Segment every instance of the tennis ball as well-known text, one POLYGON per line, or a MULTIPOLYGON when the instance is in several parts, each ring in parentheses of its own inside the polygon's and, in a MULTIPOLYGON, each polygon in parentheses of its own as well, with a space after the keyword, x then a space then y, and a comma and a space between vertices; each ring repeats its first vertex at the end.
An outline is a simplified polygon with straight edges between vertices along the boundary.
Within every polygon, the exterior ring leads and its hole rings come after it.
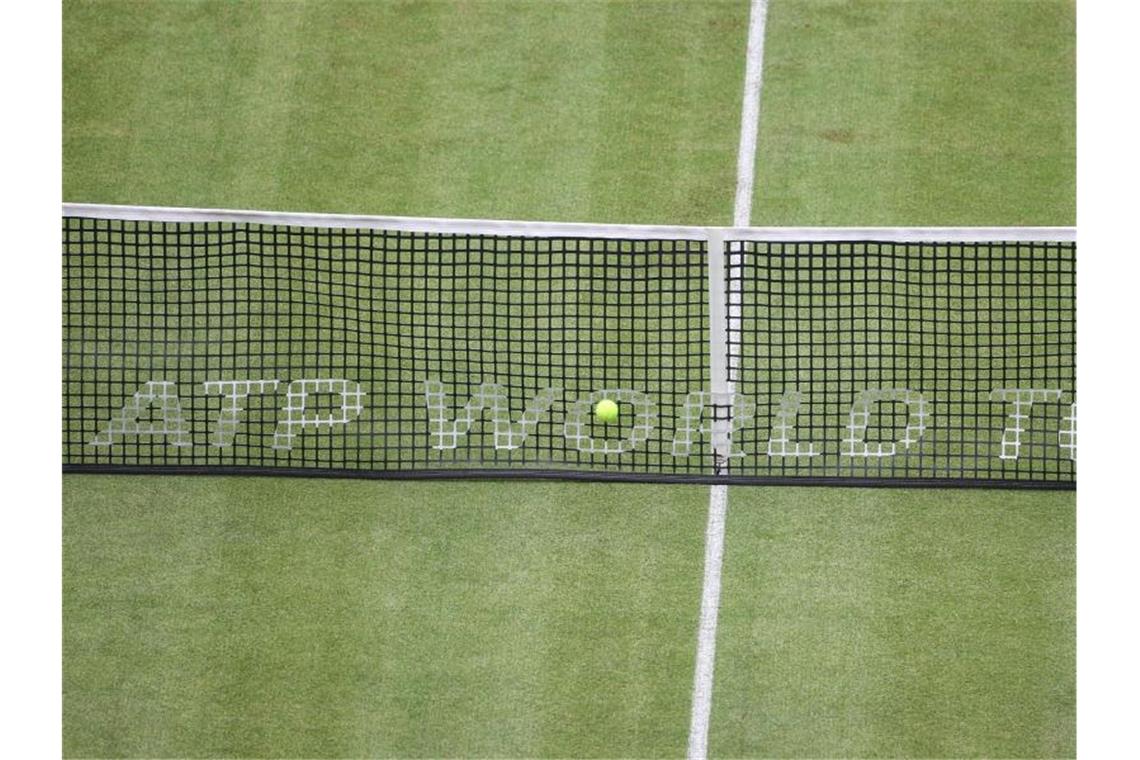
POLYGON ((607 423, 618 421, 618 406, 613 400, 607 399, 602 399, 595 405, 595 413, 598 420, 607 423))

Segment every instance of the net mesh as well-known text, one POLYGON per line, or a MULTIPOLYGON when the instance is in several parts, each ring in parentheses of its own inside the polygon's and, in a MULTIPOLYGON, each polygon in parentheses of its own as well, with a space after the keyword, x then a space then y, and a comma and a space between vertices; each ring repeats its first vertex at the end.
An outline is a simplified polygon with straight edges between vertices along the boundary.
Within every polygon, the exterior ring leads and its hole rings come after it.
POLYGON ((729 305, 725 347, 734 396, 710 388, 709 253, 705 240, 347 229, 238 221, 142 221, 67 216, 63 218, 64 337, 64 466, 71 471, 266 473, 379 476, 518 475, 736 482, 924 483, 1070 486, 1075 481, 1074 310, 1075 245, 1069 243, 793 243, 729 241, 724 293, 729 305), (591 410, 602 397, 619 402, 619 422, 598 423, 591 410), (729 445, 715 444, 717 422, 732 427, 729 445))
POLYGON ((736 431, 742 449, 766 453, 733 461, 733 472, 751 476, 1072 481, 1075 477, 1075 246, 1071 243, 967 243, 945 244, 873 242, 784 243, 732 242, 728 259, 728 289, 738 294, 741 318, 729 330, 730 376, 739 392, 757 401, 757 416, 736 431))
POLYGON ((659 423, 669 409, 683 405, 687 392, 707 386, 708 326, 704 243, 699 241, 473 236, 224 223, 183 223, 64 218, 64 463, 93 465, 312 468, 380 474, 462 468, 510 470, 515 468, 681 474, 706 472, 710 452, 699 439, 685 456, 673 456, 672 429, 659 423), (604 395, 619 401, 621 424, 596 423, 591 405, 604 395))

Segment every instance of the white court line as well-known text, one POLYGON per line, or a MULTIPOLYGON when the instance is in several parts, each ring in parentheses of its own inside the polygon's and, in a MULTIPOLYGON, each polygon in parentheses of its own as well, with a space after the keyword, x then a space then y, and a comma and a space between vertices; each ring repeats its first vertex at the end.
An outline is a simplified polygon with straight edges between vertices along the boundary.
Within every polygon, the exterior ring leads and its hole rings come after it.
POLYGON ((701 607, 688 748, 688 759, 693 760, 704 760, 707 756, 707 751, 715 655, 715 644, 721 582, 721 574, 727 505, 727 487, 722 485, 710 486, 710 500, 706 533, 705 565, 701 607))
POLYGON ((738 227, 749 227, 753 193, 762 75, 763 51, 768 0, 752 0, 743 100, 741 129, 738 154, 737 184, 734 208, 734 225, 738 227))
MULTIPOLYGON (((694 679, 691 719, 687 755, 690 760, 704 760, 707 756, 719 605, 727 507, 727 485, 711 486, 706 536, 706 547, 702 596, 694 679)), ((737 178, 733 223, 737 227, 749 226, 752 205, 762 72, 764 36, 768 0, 753 0, 751 6, 738 159, 737 178)), ((729 292, 727 332, 739 336, 739 292, 729 292)), ((728 393, 733 391, 732 382, 727 382, 728 393)))

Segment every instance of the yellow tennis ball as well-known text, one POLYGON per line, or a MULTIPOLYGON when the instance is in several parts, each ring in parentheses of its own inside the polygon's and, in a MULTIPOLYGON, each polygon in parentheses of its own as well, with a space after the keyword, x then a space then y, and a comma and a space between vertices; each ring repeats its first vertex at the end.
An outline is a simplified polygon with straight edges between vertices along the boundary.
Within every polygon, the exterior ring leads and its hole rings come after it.
POLYGON ((595 405, 595 413, 598 420, 602 422, 608 423, 617 421, 619 409, 617 403, 609 399, 602 399, 595 405))

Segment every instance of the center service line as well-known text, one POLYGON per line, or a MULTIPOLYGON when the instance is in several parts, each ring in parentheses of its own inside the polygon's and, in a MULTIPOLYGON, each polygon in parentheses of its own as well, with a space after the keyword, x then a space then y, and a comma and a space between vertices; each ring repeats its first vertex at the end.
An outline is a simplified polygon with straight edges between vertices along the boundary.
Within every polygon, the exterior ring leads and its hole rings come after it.
MULTIPOLYGON (((727 485, 711 486, 707 526, 703 585, 687 756, 691 760, 706 760, 708 751, 708 739, 715 658, 716 636, 720 598, 727 502, 727 485)), ((737 182, 734 207, 734 227, 749 227, 753 194, 766 15, 768 0, 753 0, 751 4, 737 169, 737 182)), ((727 332, 732 335, 740 336, 738 278, 731 278, 730 283, 727 332)), ((732 381, 726 383, 729 395, 734 391, 732 381)), ((727 271, 732 274, 731 262, 727 271)))

